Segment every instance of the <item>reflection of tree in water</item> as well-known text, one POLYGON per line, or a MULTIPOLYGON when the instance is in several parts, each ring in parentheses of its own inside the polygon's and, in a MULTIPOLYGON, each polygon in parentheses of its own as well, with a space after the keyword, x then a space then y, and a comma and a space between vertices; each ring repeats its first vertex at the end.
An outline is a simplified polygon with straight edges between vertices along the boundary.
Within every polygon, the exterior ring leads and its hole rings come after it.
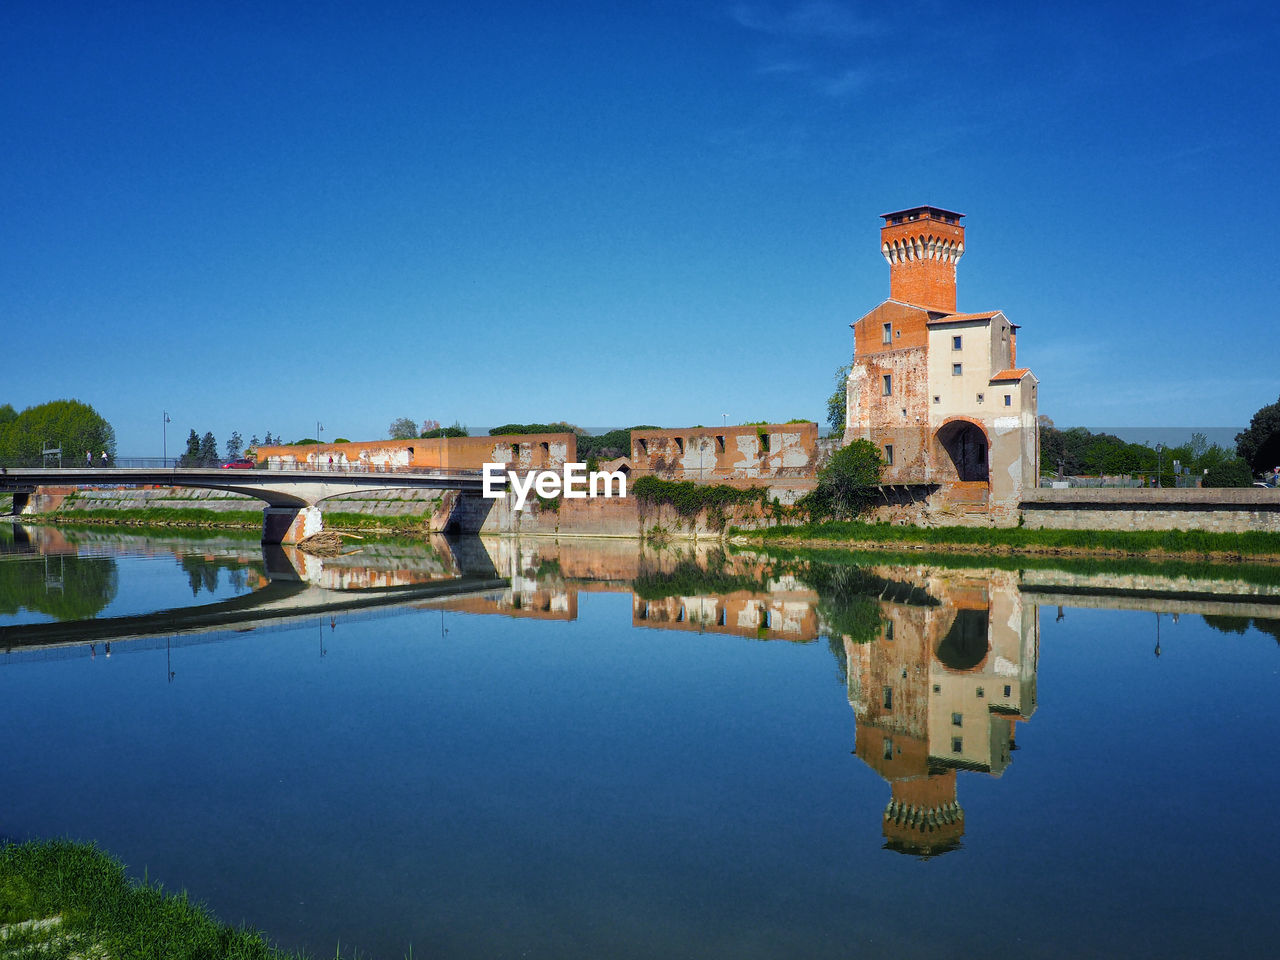
POLYGON ((186 555, 179 559, 180 566, 187 574, 193 597, 197 597, 202 588, 211 593, 216 592, 220 564, 215 561, 200 555, 186 555))
POLYGON ((89 619, 95 617, 115 598, 118 588, 118 571, 115 559, 110 557, 82 557, 71 555, 55 555, 42 558, 0 563, 0 614, 16 614, 20 609, 46 614, 60 621, 89 619))
POLYGON ((211 593, 216 593, 218 588, 220 572, 226 569, 228 584, 236 594, 243 593, 247 586, 247 574, 245 566, 234 558, 212 558, 202 555, 190 554, 179 557, 181 568, 186 572, 193 597, 197 597, 202 590, 211 593))
POLYGON ((1212 615, 1203 615, 1203 619, 1208 626, 1219 632, 1241 635, 1246 634, 1250 626, 1274 638, 1280 644, 1280 619, 1251 618, 1246 616, 1212 615))
POLYGON ((852 564, 810 561, 796 565, 795 576, 818 594, 817 612, 828 641, 828 646, 837 664, 837 671, 842 684, 847 682, 847 653, 844 640, 859 644, 871 642, 879 636, 881 626, 880 599, 887 593, 910 592, 916 602, 937 604, 936 600, 917 588, 887 580, 862 567, 852 564))
POLYGON ((656 600, 674 596, 703 596, 720 595, 743 591, 761 593, 768 593, 768 576, 765 572, 750 573, 734 572, 729 569, 728 560, 723 552, 715 551, 708 554, 704 563, 699 563, 695 558, 686 556, 678 559, 669 570, 654 569, 644 565, 631 585, 635 594, 645 600, 656 600))

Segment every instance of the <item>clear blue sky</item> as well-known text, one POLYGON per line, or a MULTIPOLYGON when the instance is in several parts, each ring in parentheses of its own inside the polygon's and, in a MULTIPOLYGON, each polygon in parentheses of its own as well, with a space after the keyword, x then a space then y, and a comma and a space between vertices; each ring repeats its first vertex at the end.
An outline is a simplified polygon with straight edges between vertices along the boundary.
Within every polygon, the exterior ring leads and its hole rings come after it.
POLYGON ((927 202, 967 213, 967 254, 958 266, 961 310, 1001 309, 1021 327, 1018 358, 1041 378, 1041 410, 1061 425, 1239 425, 1280 394, 1280 270, 1275 233, 1280 143, 1280 15, 1272 3, 649 2, 66 3, 11 0, 0 8, 1 313, 5 343, 0 399, 18 408, 67 396, 90 402, 116 426, 121 455, 159 455, 162 410, 171 412, 170 451, 189 430, 306 436, 381 438, 397 416, 481 425, 562 418, 587 426, 823 418, 834 369, 852 353, 850 322, 888 296, 888 268, 878 252, 878 213, 927 202))

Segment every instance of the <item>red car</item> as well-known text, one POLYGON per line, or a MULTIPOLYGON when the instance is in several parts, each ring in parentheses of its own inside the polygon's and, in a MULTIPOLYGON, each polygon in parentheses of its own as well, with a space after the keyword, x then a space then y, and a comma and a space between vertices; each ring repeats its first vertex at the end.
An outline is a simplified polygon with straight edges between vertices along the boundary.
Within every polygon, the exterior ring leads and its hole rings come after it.
POLYGON ((247 458, 238 458, 224 462, 221 466, 222 469, 254 469, 256 465, 254 460, 247 458))

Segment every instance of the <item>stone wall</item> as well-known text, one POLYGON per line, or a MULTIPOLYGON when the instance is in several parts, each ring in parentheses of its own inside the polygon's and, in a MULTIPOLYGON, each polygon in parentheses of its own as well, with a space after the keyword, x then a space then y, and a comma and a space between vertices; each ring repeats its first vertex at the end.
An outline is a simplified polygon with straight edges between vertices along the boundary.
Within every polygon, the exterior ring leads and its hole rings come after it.
POLYGON ((1035 529, 1160 530, 1200 530, 1220 532, 1280 531, 1280 491, 1260 488, 1163 489, 1101 488, 1074 488, 1070 489, 1036 489, 1028 492, 1018 507, 1026 526, 1035 529))

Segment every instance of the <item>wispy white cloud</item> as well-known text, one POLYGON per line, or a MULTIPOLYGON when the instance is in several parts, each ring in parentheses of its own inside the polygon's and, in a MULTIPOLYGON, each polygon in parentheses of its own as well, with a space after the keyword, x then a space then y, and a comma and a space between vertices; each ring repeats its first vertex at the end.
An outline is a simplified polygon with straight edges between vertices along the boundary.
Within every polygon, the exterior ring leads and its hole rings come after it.
POLYGON ((823 80, 820 85, 822 92, 832 97, 844 97, 860 91, 865 87, 870 78, 868 71, 861 69, 847 69, 837 76, 823 80))
POLYGON ((841 41, 874 35, 880 32, 874 21, 857 16, 848 6, 827 0, 805 0, 805 2, 779 7, 771 3, 739 2, 729 10, 732 17, 741 27, 768 34, 810 40, 841 41))

